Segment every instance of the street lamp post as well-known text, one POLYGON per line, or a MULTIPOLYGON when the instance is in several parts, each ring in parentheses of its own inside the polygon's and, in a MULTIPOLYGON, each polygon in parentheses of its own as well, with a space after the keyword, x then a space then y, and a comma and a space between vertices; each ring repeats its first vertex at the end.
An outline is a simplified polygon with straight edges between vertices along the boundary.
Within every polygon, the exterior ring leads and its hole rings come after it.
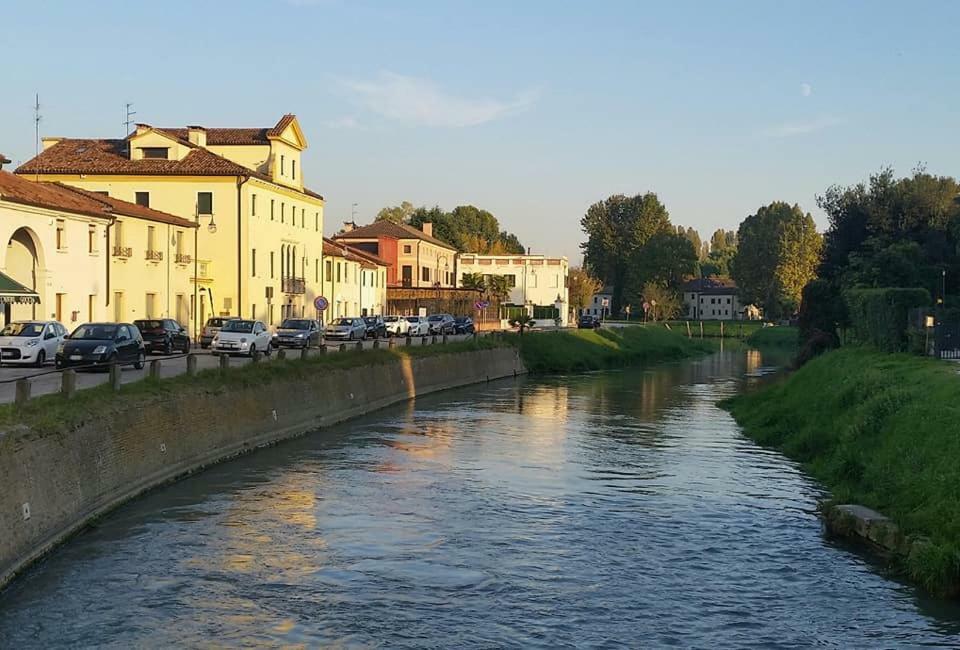
MULTIPOLYGON (((199 210, 199 206, 195 203, 195 220, 197 227, 194 233, 194 254, 193 258, 194 266, 194 293, 193 316, 193 333, 197 343, 200 341, 200 333, 198 327, 197 316, 199 309, 199 287, 198 264, 198 246, 200 217, 199 210)), ((217 227, 212 210, 210 216, 210 222, 207 227, 208 232, 212 235, 217 232, 217 227)), ((211 309, 213 308, 212 299, 212 294, 210 294, 211 300, 211 309)), ((207 289, 209 294, 209 287, 207 289)))

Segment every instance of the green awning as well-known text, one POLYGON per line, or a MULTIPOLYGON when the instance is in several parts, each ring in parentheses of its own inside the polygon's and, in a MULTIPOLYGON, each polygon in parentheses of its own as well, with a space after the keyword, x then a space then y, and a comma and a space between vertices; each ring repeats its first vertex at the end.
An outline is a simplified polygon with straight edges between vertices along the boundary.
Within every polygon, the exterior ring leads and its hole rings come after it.
POLYGON ((4 274, 0 271, 0 304, 39 304, 40 300, 38 294, 33 290, 28 288, 4 274))

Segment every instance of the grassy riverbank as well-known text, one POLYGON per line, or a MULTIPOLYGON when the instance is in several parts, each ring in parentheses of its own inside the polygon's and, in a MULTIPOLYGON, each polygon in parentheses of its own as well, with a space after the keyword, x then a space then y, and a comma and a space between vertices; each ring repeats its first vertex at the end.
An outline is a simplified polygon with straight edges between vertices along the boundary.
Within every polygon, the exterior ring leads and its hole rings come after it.
POLYGON ((758 348, 767 347, 794 349, 799 348, 799 336, 797 327, 781 326, 774 326, 755 330, 746 338, 746 342, 750 345, 758 348))
POLYGON ((649 325, 593 330, 572 330, 526 334, 522 337, 516 336, 510 338, 519 347, 524 364, 531 373, 572 372, 622 367, 630 365, 682 359, 714 351, 714 345, 710 342, 687 338, 678 332, 668 330, 662 325, 649 325))
POLYGON ((892 355, 861 348, 845 348, 814 359, 780 383, 724 402, 750 437, 764 445, 778 448, 789 456, 804 463, 809 472, 831 489, 835 502, 858 503, 876 509, 893 519, 907 535, 930 543, 915 544, 909 556, 898 561, 909 576, 932 591, 956 593, 960 584, 960 377, 954 364, 904 355, 892 355))

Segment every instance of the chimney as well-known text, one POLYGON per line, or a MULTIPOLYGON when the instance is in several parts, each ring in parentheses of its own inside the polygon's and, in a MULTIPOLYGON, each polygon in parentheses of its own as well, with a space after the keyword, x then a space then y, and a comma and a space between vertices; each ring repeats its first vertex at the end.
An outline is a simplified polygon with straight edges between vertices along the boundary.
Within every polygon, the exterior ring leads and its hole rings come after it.
POLYGON ((135 124, 135 135, 140 136, 152 128, 149 125, 141 123, 135 124))
POLYGON ((434 236, 433 235, 433 226, 432 222, 423 222, 421 228, 423 233, 430 237, 434 236))
POLYGON ((526 255, 529 256, 531 255, 531 248, 529 247, 527 247, 526 255))
POLYGON ((343 224, 342 233, 348 233, 356 229, 356 224, 352 221, 345 221, 343 224))
POLYGON ((44 151, 51 147, 60 142, 64 138, 58 137, 43 137, 42 140, 42 147, 44 151))
POLYGON ((2 154, 0 154, 0 169, 1 171, 4 164, 8 164, 12 161, 11 160, 7 158, 2 154))
POLYGON ((188 139, 191 144, 199 147, 206 148, 207 144, 207 133, 205 128, 200 126, 188 126, 188 139))

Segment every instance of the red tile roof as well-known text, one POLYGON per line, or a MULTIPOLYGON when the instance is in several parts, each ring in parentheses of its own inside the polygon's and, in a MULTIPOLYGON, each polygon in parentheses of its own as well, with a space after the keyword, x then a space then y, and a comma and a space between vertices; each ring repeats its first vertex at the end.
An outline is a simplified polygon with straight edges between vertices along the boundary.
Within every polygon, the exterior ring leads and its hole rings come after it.
POLYGON ((339 257, 352 261, 358 262, 368 268, 379 266, 389 267, 390 263, 383 259, 370 253, 337 242, 325 237, 323 241, 323 255, 339 257))
POLYGON ((385 220, 381 220, 354 229, 348 232, 338 234, 333 238, 345 242, 360 239, 373 239, 384 236, 400 239, 419 239, 455 251, 455 247, 448 243, 426 234, 417 228, 404 224, 399 224, 385 220))
MULTIPOLYGON (((206 132, 206 140, 208 145, 218 146, 229 145, 270 145, 269 136, 279 136, 297 117, 293 114, 286 114, 272 127, 238 128, 217 128, 195 127, 193 128, 203 128, 206 132)), ((189 141, 189 127, 183 128, 178 127, 174 128, 159 127, 155 129, 184 141, 189 141)))
POLYGON ((683 285, 682 290, 686 292, 693 292, 711 295, 730 295, 738 293, 738 288, 735 282, 731 278, 716 276, 709 276, 690 280, 683 285))
POLYGON ((195 222, 167 213, 92 192, 57 183, 41 182, 34 182, 8 172, 0 171, 0 199, 6 201, 78 214, 103 218, 120 215, 138 218, 190 228, 196 227, 195 222))

